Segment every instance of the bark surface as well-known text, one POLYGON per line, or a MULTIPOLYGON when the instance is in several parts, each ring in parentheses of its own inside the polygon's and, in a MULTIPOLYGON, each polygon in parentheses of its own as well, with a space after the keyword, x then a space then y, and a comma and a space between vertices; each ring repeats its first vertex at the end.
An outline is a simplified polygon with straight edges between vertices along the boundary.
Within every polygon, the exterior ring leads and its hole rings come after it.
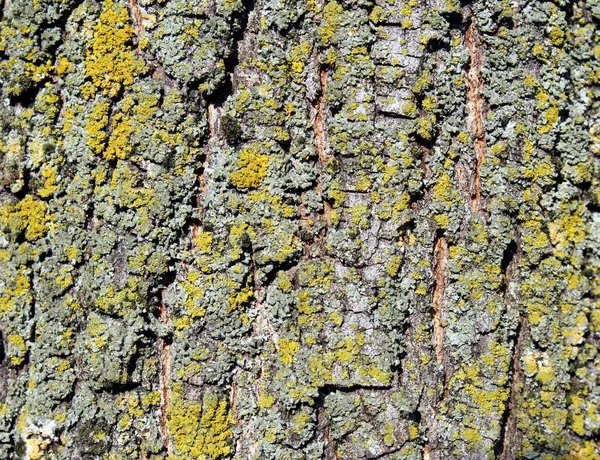
POLYGON ((600 181, 600 2, 596 0, 127 0, 3 0, 0 15, 0 458, 15 459, 501 459, 600 459, 600 181))

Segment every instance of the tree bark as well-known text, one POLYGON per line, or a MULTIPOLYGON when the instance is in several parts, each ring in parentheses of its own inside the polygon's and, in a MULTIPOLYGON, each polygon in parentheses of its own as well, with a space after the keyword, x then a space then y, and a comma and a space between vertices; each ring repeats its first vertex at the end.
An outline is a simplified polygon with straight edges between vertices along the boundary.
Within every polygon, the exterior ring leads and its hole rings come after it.
POLYGON ((3 0, 0 19, 0 458, 89 459, 578 459, 600 458, 600 121, 598 84, 600 77, 600 3, 596 0, 331 0, 3 0))

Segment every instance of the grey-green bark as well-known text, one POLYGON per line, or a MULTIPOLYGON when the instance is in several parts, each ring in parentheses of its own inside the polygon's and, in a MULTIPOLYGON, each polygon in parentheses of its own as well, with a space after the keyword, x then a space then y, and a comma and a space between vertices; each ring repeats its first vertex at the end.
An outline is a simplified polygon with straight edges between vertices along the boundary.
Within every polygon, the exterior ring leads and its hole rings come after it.
POLYGON ((0 179, 0 458, 59 459, 431 459, 600 458, 599 380, 600 294, 600 118, 598 107, 600 2, 596 1, 320 0, 4 0, 0 25, 0 179))

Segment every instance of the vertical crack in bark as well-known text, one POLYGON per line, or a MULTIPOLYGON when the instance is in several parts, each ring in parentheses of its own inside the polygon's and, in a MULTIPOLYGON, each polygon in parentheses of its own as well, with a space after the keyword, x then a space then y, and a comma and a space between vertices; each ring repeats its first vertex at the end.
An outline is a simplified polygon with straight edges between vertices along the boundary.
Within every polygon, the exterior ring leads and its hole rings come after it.
POLYGON ((326 390, 321 389, 319 396, 315 399, 317 415, 317 435, 320 431, 324 446, 324 460, 340 460, 337 451, 336 445, 331 435, 331 429, 327 420, 325 417, 325 404, 326 390))
POLYGON ((474 140, 474 146, 476 157, 476 164, 471 189, 471 208, 473 213, 478 213, 480 210, 480 201, 481 197, 480 186, 480 176, 482 166, 485 160, 486 152, 486 137, 485 122, 487 111, 486 102, 483 93, 484 82, 481 76, 481 70, 484 60, 484 51, 480 36, 475 23, 475 19, 472 17, 465 34, 465 44, 469 51, 469 64, 466 74, 467 98, 467 125, 473 136, 474 140))
MULTIPOLYGON (((446 238, 439 231, 434 240, 433 292, 432 297, 432 317, 434 341, 434 347, 437 365, 443 365, 443 388, 442 395, 439 402, 445 398, 448 394, 449 369, 446 362, 445 352, 443 346, 444 327, 443 326, 443 309, 446 289, 448 284, 448 264, 449 252, 446 238)), ((431 426, 428 429, 428 438, 422 448, 422 460, 432 460, 432 443, 436 449, 437 443, 438 431, 437 420, 434 415, 431 426)), ((418 404, 420 405, 422 393, 418 404)))
POLYGON ((338 455, 335 443, 331 435, 331 429, 329 426, 325 426, 324 430, 325 456, 325 460, 340 460, 340 457, 338 455))
POLYGON ((315 113, 314 124, 315 140, 315 144, 320 162, 323 167, 327 164, 330 154, 325 123, 325 96, 327 89, 327 72, 321 66, 319 69, 319 74, 320 90, 314 105, 315 113))
MULTIPOLYGON (((207 110, 208 135, 208 139, 204 148, 204 158, 198 178, 199 188, 199 192, 196 198, 196 209, 202 211, 204 208, 202 202, 208 191, 208 180, 209 166, 212 155, 221 140, 220 128, 222 113, 222 108, 214 104, 209 104, 207 110)), ((197 237, 201 231, 201 226, 198 224, 203 220, 199 214, 191 228, 191 235, 193 239, 197 237)))
POLYGON ((447 283, 447 279, 448 247, 446 239, 442 236, 437 236, 434 247, 434 283, 432 300, 433 302, 433 324, 435 343, 435 353, 438 364, 444 364, 443 336, 444 331, 442 319, 443 313, 443 305, 447 283))
MULTIPOLYGON (((161 402, 160 411, 160 428, 168 454, 172 452, 171 442, 168 427, 168 414, 170 406, 170 384, 171 362, 171 356, 170 351, 172 342, 170 338, 166 337, 161 339, 161 354, 160 377, 161 402)), ((170 317, 168 309, 164 304, 161 304, 159 312, 161 322, 166 325, 170 325, 170 317)))
POLYGON ((257 320, 254 326, 258 326, 259 330, 266 326, 269 336, 277 352, 279 352, 279 336, 273 328, 270 321, 268 312, 265 309, 262 300, 264 289, 262 283, 259 282, 258 273, 258 267, 253 258, 252 262, 251 271, 255 303, 254 301, 254 308, 258 311, 257 320))
POLYGON ((198 197, 198 204, 200 205, 203 197, 205 197, 208 189, 208 180, 207 173, 209 169, 209 163, 212 156, 221 139, 220 132, 220 128, 223 108, 214 104, 209 104, 207 118, 208 122, 209 136, 205 151, 205 158, 202 167, 202 171, 199 178, 200 188, 200 194, 198 197))
POLYGON ((315 68, 315 94, 309 95, 308 101, 312 110, 314 139, 314 144, 318 159, 318 165, 315 165, 318 171, 316 182, 313 191, 322 197, 323 206, 322 211, 315 213, 311 216, 304 200, 304 195, 301 195, 298 208, 300 217, 299 224, 301 231, 311 235, 312 229, 312 221, 319 219, 322 224, 321 229, 318 234, 304 240, 302 257, 309 258, 313 249, 316 246, 323 250, 325 237, 331 224, 330 216, 332 207, 323 196, 322 175, 331 155, 327 131, 327 124, 326 120, 327 110, 325 98, 328 81, 328 74, 318 61, 318 54, 315 50, 313 57, 316 63, 315 68))
POLYGON ((517 439, 518 435, 517 428, 517 398, 523 379, 523 375, 520 363, 523 349, 526 321, 522 315, 519 319, 510 367, 511 390, 503 418, 500 436, 495 449, 499 460, 508 460, 516 458, 516 449, 520 444, 517 439))
MULTIPOLYGON (((525 316, 520 314, 515 335, 514 345, 509 369, 510 379, 510 392, 501 421, 501 429, 499 438, 494 446, 494 452, 499 460, 508 460, 516 457, 515 448, 521 444, 518 439, 517 424, 517 397, 523 381, 523 375, 520 363, 523 350, 525 334, 527 326, 525 316)), ((505 302, 508 308, 515 308, 516 301, 510 289, 510 285, 513 274, 518 248, 516 241, 511 241, 505 251, 501 265, 501 269, 504 274, 503 293, 505 302)))
MULTIPOLYGON (((331 155, 331 150, 329 144, 326 119, 327 112, 325 99, 328 85, 328 72, 319 64, 318 74, 320 90, 314 105, 315 115, 314 124, 315 144, 321 168, 325 168, 331 155)), ((333 208, 324 198, 323 201, 323 215, 325 222, 325 228, 320 238, 324 238, 326 230, 331 226, 330 214, 333 208)), ((322 191, 321 177, 319 177, 315 191, 321 195, 322 191)))
POLYGON ((234 419, 237 422, 239 419, 239 414, 237 408, 237 395, 238 393, 237 386, 234 381, 231 386, 230 404, 234 419))

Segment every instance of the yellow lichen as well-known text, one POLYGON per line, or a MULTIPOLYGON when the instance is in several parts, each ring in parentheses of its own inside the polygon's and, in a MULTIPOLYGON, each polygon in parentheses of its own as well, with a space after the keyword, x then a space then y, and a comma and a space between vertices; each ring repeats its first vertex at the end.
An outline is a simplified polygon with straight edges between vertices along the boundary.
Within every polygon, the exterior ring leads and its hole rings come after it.
POLYGON ((537 377, 540 382, 540 383, 545 384, 550 383, 554 378, 554 371, 552 367, 548 365, 549 366, 545 366, 541 365, 538 371, 537 377))
POLYGON ((56 179, 57 169, 50 167, 44 167, 41 172, 42 177, 44 177, 45 181, 43 187, 38 190, 38 195, 43 198, 46 198, 52 195, 58 188, 56 184, 56 179))
POLYGON ((61 77, 63 77, 71 70, 72 66, 68 59, 65 57, 60 57, 57 64, 56 69, 57 74, 61 77))
POLYGON ((433 194, 436 200, 442 201, 448 205, 452 205, 456 196, 456 192, 452 184, 450 176, 445 172, 440 175, 433 187, 433 194))
POLYGON ((247 287, 235 293, 235 295, 229 296, 228 299, 229 305, 226 312, 229 313, 237 309, 242 306, 247 305, 250 300, 254 294, 252 290, 248 287, 247 287))
POLYGON ((34 241, 44 236, 50 228, 50 223, 53 217, 48 211, 48 206, 45 202, 34 199, 32 195, 27 195, 25 198, 16 204, 7 204, 0 206, 0 221, 2 226, 9 229, 14 234, 18 234, 25 230, 25 238, 30 241, 34 241))
POLYGON ((106 150, 102 153, 105 159, 112 160, 116 158, 125 159, 132 150, 132 147, 130 141, 130 137, 133 133, 133 125, 130 119, 119 113, 114 116, 111 121, 112 131, 106 150))
POLYGON ((238 169, 230 174, 231 183, 238 189, 251 188, 258 188, 262 183, 267 174, 268 168, 268 156, 259 153, 259 147, 255 145, 249 148, 242 150, 237 163, 238 169))
POLYGON ((328 46, 333 38, 340 24, 340 15, 342 14, 343 10, 342 6, 334 0, 326 4, 323 11, 324 15, 324 22, 320 29, 321 42, 323 46, 328 46))
POLYGON ((168 412, 168 428, 174 442, 174 449, 177 454, 175 458, 214 459, 224 458, 231 453, 231 442, 233 434, 231 428, 234 422, 229 407, 228 401, 219 399, 215 393, 205 393, 201 401, 188 401, 183 399, 181 384, 173 388, 173 400, 168 412))
POLYGON ((94 29, 94 35, 85 57, 86 76, 92 79, 93 84, 102 90, 104 95, 115 97, 124 88, 130 87, 133 83, 135 77, 146 71, 146 67, 143 60, 135 54, 131 42, 136 33, 129 23, 130 19, 126 6, 117 6, 113 0, 105 0, 104 9, 94 29))
POLYGON ((195 236, 193 240, 196 245, 200 251, 206 253, 210 253, 212 245, 213 240, 213 236, 212 232, 199 232, 197 236, 195 236))
POLYGON ((549 37, 551 42, 556 46, 560 46, 564 43, 565 33, 558 27, 553 27, 550 31, 549 37))
POLYGON ((161 394, 159 391, 156 391, 145 394, 142 398, 142 406, 146 408, 151 406, 155 406, 159 404, 161 400, 161 394))
POLYGON ((274 397, 271 395, 265 392, 261 393, 258 400, 258 404, 259 408, 264 409, 266 409, 272 407, 275 401, 274 397))
POLYGON ((106 102, 101 102, 96 104, 93 111, 89 115, 85 128, 88 134, 87 139, 88 144, 93 153, 100 154, 103 152, 107 136, 105 130, 108 125, 108 116, 110 105, 106 102))
POLYGON ((293 340, 287 339, 280 339, 278 342, 279 351, 280 359, 284 364, 292 364, 294 356, 300 348, 299 343, 293 340))
POLYGON ((28 350, 27 346, 24 340, 20 335, 16 334, 12 334, 8 336, 8 341, 11 347, 11 354, 10 361, 13 366, 17 366, 21 365, 25 361, 25 357, 28 350))
POLYGON ((301 73, 302 72, 304 68, 304 64, 301 62, 299 61, 295 61, 291 63, 291 67, 293 71, 297 73, 301 73))
POLYGON ((373 379, 380 383, 384 384, 388 384, 391 380, 393 375, 391 372, 387 372, 381 369, 375 365, 369 367, 367 371, 368 375, 373 379))
POLYGON ((559 119, 559 107, 553 106, 546 111, 545 116, 546 123, 538 128, 538 132, 541 134, 546 134, 552 129, 559 119))
POLYGON ((467 442, 471 443, 475 443, 482 440, 483 438, 480 432, 475 429, 469 428, 465 428, 462 432, 462 436, 467 442))
POLYGON ((390 260, 386 265, 386 270, 389 276, 393 278, 397 275, 402 263, 402 259, 401 257, 397 255, 393 255, 390 260))
POLYGON ((385 11, 379 6, 375 6, 372 11, 370 15, 370 19, 374 24, 378 24, 384 21, 385 20, 387 15, 385 11))
POLYGON ((306 412, 302 412, 295 415, 294 416, 294 426, 293 430, 297 433, 301 433, 304 429, 306 425, 310 418, 309 414, 305 413, 306 412))

